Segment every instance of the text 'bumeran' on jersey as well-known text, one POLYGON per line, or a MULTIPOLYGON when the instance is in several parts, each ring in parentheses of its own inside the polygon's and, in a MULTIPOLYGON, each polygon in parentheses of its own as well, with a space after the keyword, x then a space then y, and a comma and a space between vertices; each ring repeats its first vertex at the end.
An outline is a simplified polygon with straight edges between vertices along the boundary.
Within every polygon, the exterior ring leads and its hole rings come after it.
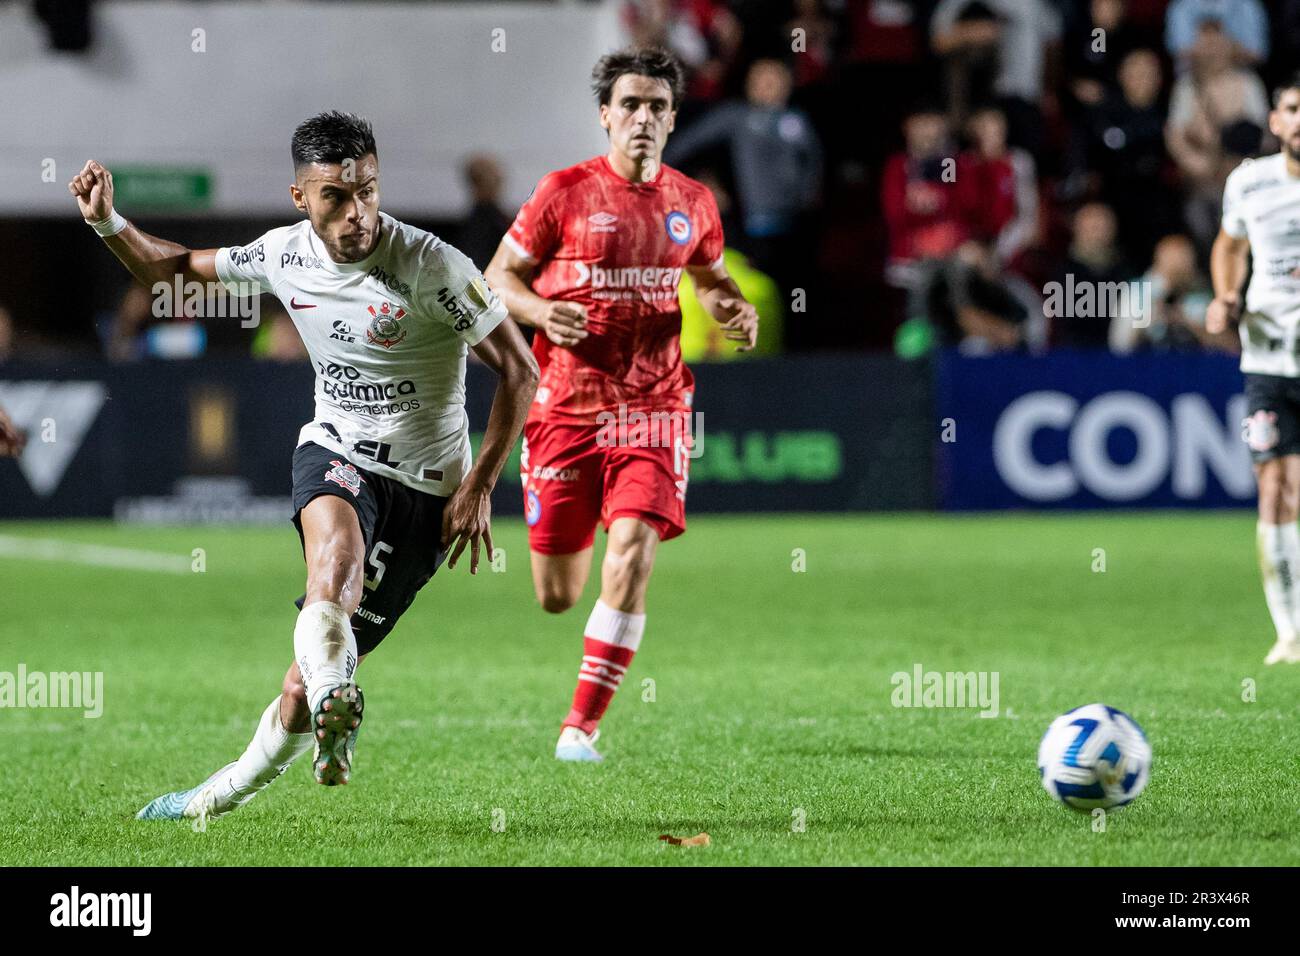
POLYGON ((220 248, 216 260, 217 275, 230 289, 240 282, 256 282, 279 298, 301 336, 315 371, 315 418, 301 429, 298 445, 313 442, 340 453, 357 466, 391 478, 420 491, 447 497, 459 486, 471 463, 464 383, 467 348, 482 341, 508 314, 467 256, 436 237, 380 213, 381 235, 373 253, 357 263, 334 263, 308 221, 270 231, 248 246, 220 248))
POLYGON ((544 177, 519 212, 504 241, 518 255, 537 265, 531 287, 541 297, 578 303, 586 307, 588 336, 572 347, 557 347, 539 329, 533 348, 543 375, 528 420, 592 423, 600 412, 619 409, 685 411, 691 403, 694 380, 682 361, 680 348, 681 316, 676 290, 686 266, 710 267, 721 261, 724 236, 715 200, 706 186, 662 164, 654 180, 638 184, 621 177, 602 155, 544 177))
POLYGON ((1243 372, 1294 377, 1300 376, 1300 192, 1300 179, 1288 175, 1284 153, 1245 161, 1228 176, 1224 192, 1222 226, 1229 237, 1249 239, 1252 262, 1252 269, 1240 325, 1243 372))

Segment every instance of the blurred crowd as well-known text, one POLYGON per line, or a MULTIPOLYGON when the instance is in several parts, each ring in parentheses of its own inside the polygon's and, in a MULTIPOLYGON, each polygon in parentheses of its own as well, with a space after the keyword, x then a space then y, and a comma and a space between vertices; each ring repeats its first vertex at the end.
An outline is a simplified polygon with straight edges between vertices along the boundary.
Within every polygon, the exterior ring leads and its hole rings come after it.
MULTIPOLYGON (((620 0, 626 41, 668 46, 689 69, 688 89, 665 160, 708 184, 717 198, 728 236, 727 263, 764 318, 758 355, 787 351, 874 349, 918 357, 941 345, 972 352, 1070 348, 1235 350, 1235 336, 1206 334, 1209 247, 1217 231, 1224 180, 1244 158, 1277 150, 1267 126, 1271 89, 1300 66, 1300 0, 620 0), (1052 304, 1054 290, 1089 286, 1133 290, 1121 309, 1052 304)), ((501 199, 509 171, 487 154, 464 157, 465 216, 455 223, 421 223, 459 246, 483 268, 514 215, 501 199)), ((201 354, 222 344, 211 328, 187 335, 157 329, 148 294, 130 291, 96 323, 100 345, 110 357, 201 354)), ((683 349, 689 361, 735 358, 685 283, 683 349)), ((288 317, 266 296, 254 354, 290 361, 303 357, 288 317)), ((8 317, 0 309, 0 360, 11 349, 8 317)), ((247 350, 247 335, 228 342, 247 350)))
POLYGON ((914 356, 942 344, 973 352, 1047 348, 1236 349, 1235 336, 1205 333, 1209 249, 1218 228, 1224 179, 1243 159, 1278 149, 1267 128, 1271 88, 1300 66, 1300 0, 627 0, 623 16, 631 38, 669 45, 692 70, 689 95, 666 161, 714 181, 736 211, 727 231, 738 251, 776 282, 786 307, 781 339, 785 349, 889 348, 914 356), (1099 295, 1092 307, 1053 307, 1051 289, 1125 288, 1121 308, 1099 295))

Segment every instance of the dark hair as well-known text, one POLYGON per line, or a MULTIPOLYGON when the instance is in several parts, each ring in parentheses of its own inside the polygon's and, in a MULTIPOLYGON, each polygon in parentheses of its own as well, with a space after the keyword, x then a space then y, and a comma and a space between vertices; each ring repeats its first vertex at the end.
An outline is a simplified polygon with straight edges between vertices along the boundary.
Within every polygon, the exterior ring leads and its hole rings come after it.
POLYGON ((599 105, 609 105, 613 88, 619 77, 629 74, 646 76, 666 82, 671 92, 671 109, 678 109, 684 94, 684 74, 681 64, 673 54, 664 49, 656 47, 631 47, 604 55, 596 63, 591 73, 592 89, 599 105))
POLYGON ((316 163, 335 164, 348 159, 357 160, 368 154, 378 154, 371 125, 368 121, 353 114, 327 110, 304 121, 295 129, 291 143, 291 152, 295 169, 305 164, 316 163))
POLYGON ((1300 89, 1300 69, 1287 75, 1281 83, 1274 88, 1272 96, 1272 107, 1275 109, 1279 106, 1282 95, 1286 92, 1293 89, 1300 89))
POLYGON ((947 111, 943 103, 937 97, 927 94, 920 94, 912 98, 907 104, 904 118, 920 115, 938 114, 947 119, 947 111))

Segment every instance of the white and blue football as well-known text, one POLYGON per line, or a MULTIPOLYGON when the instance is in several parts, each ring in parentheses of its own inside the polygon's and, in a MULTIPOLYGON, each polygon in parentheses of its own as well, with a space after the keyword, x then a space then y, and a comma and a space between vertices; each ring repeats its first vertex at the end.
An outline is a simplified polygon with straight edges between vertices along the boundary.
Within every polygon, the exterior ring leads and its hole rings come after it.
POLYGON ((1038 764, 1043 787, 1055 798, 1073 809, 1088 811, 1098 808, 1111 809, 1127 805, 1143 791, 1149 780, 1152 758, 1152 749, 1142 729, 1128 714, 1109 706, 1098 703, 1078 707, 1058 717, 1048 729, 1039 746, 1038 764))

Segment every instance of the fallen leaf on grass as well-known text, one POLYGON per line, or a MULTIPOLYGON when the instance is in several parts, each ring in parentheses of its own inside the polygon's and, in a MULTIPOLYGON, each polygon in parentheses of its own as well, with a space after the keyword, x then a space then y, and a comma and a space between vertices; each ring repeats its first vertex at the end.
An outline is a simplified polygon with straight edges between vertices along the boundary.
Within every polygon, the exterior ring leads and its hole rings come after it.
POLYGON ((688 847, 705 846, 710 845, 710 838, 706 831, 692 837, 676 837, 669 834, 663 834, 659 836, 659 840, 666 842, 672 845, 688 847))

